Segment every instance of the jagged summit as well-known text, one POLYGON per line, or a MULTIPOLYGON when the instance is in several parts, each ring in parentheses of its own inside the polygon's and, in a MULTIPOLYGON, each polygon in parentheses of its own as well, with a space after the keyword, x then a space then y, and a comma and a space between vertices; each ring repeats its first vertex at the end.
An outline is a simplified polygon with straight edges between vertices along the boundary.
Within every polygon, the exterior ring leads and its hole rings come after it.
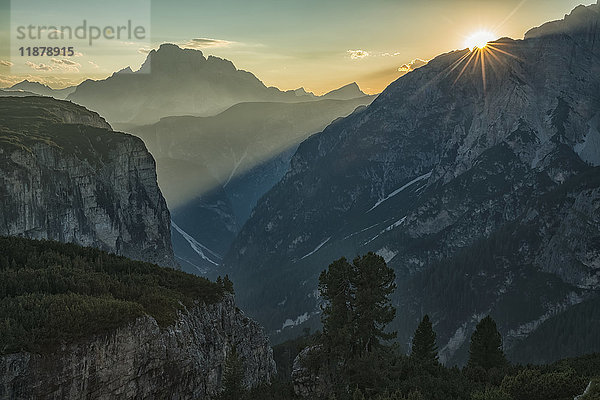
POLYGON ((54 89, 42 83, 26 79, 6 89, 9 91, 17 91, 27 92, 42 96, 53 97, 57 99, 64 99, 71 93, 75 90, 75 87, 68 87, 61 89, 54 89))
POLYGON ((252 101, 275 101, 296 96, 267 88, 259 79, 249 72, 237 70, 231 61, 212 56, 206 58, 201 51, 192 49, 183 49, 173 44, 163 44, 156 50, 151 50, 139 71, 133 71, 128 67, 106 79, 98 81, 88 80, 79 85, 68 99, 97 111, 109 121, 139 124, 158 121, 161 117, 179 115, 213 115, 237 103, 252 101))
POLYGON ((355 98, 363 96, 366 96, 366 94, 360 90, 359 85, 355 82, 346 85, 340 88, 327 93, 321 97, 326 98, 344 100, 355 98))
POLYGON ((529 39, 546 36, 560 34, 587 34, 592 38, 597 35, 600 28, 597 21, 600 17, 600 2, 589 6, 585 6, 581 5, 576 7, 571 13, 566 15, 562 20, 548 22, 538 27, 532 29, 525 34, 525 39, 529 39))
POLYGON ((291 103, 310 100, 327 99, 348 100, 366 96, 355 83, 346 86, 321 97, 304 94, 299 95, 294 91, 285 92, 275 87, 267 87, 252 73, 237 69, 231 61, 213 56, 205 57, 201 50, 182 48, 174 44, 166 43, 151 51, 139 71, 133 71, 128 67, 103 80, 98 81, 86 80, 67 98, 98 112, 112 123, 124 123, 138 125, 156 122, 162 117, 187 115, 200 116, 208 116, 215 115, 238 103, 251 102, 276 102, 291 103))
POLYGON ((303 96, 316 97, 314 93, 313 92, 309 92, 303 87, 301 87, 292 91, 298 96, 303 96))

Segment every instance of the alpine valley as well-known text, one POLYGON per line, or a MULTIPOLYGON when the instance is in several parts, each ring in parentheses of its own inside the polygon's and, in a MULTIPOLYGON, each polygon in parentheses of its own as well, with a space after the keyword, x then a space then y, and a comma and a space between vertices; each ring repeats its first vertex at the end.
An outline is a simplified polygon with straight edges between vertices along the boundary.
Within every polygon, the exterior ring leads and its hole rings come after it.
MULTIPOLYGON (((244 43, 222 39, 196 38, 189 49, 179 41, 137 50, 141 67, 135 71, 122 60, 99 79, 58 80, 78 85, 55 89, 29 76, 0 76, 6 87, 0 90, 0 399, 232 399, 485 400, 541 400, 594 399, 600 396, 600 87, 600 1, 528 31, 522 40, 503 38, 393 68, 394 82, 375 96, 359 75, 354 82, 318 96, 304 89, 284 90, 269 86, 223 57, 207 56, 197 48, 227 49, 243 58, 272 51, 268 72, 285 73, 276 60, 326 57, 325 52, 292 50, 257 44, 262 34, 244 43)), ((397 53, 338 49, 335 56, 354 67, 396 61, 397 53)), ((88 53, 74 60, 49 59, 48 64, 24 63, 38 73, 83 67, 88 53)), ((267 14, 287 5, 259 4, 256 9, 267 14)), ((319 33, 294 19, 301 28, 302 40, 319 33)), ((179 28, 167 24, 169 36, 175 38, 179 28)), ((2 72, 15 64, 0 60, 2 72)), ((180 15, 181 30, 190 21, 180 15)), ((196 14, 188 13, 197 31, 196 14)))

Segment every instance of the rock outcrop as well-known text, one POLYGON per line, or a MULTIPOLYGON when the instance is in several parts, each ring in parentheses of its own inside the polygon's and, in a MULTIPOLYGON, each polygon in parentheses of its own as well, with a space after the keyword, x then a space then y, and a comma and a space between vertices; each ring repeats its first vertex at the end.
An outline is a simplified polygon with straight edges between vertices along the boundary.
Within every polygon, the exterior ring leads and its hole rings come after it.
POLYGON ((90 338, 79 343, 67 344, 44 355, 25 353, 19 353, 0 357, 0 399, 133 399, 161 398, 178 399, 205 399, 213 396, 220 390, 227 356, 234 345, 243 360, 245 368, 245 385, 250 387, 269 382, 276 372, 271 349, 261 327, 244 315, 235 305, 233 295, 226 295, 222 301, 211 305, 199 305, 193 309, 180 313, 174 325, 162 330, 152 317, 143 317, 128 325, 115 331, 90 338))
POLYGON ((133 136, 113 131, 108 123, 97 114, 68 102, 38 97, 0 98, 0 235, 19 236, 36 239, 50 239, 98 248, 131 258, 171 266, 175 265, 170 238, 170 215, 165 201, 158 187, 154 160, 141 140, 133 136))
POLYGON ((311 352, 318 352, 321 350, 319 346, 311 346, 303 349, 296 357, 293 362, 293 366, 291 378, 292 380, 294 393, 301 398, 311 399, 324 398, 331 388, 331 385, 322 378, 309 369, 306 365, 311 352))

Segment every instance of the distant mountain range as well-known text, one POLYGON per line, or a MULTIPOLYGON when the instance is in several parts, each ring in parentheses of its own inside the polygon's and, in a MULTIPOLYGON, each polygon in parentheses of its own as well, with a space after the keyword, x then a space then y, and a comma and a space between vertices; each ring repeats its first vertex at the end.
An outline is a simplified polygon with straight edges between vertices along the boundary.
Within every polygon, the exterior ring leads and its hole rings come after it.
POLYGON ((237 297, 243 307, 269 329, 275 341, 297 336, 304 327, 318 327, 319 315, 318 275, 330 262, 342 256, 351 257, 371 251, 377 252, 396 270, 399 288, 393 300, 398 312, 394 327, 399 330, 399 342, 406 345, 424 313, 429 313, 436 328, 442 361, 450 364, 465 362, 470 334, 481 317, 492 313, 506 339, 505 349, 512 359, 542 361, 600 350, 600 343, 588 333, 600 331, 600 323, 589 314, 600 295, 600 62, 600 5, 580 6, 564 19, 530 31, 523 40, 502 39, 488 45, 482 54, 466 50, 447 53, 392 83, 370 106, 334 123, 302 143, 292 158, 290 170, 259 202, 234 242, 224 261, 224 270, 235 277, 237 297), (560 340, 547 332, 561 331, 560 340))
POLYGON ((139 71, 132 71, 129 67, 115 73, 107 79, 98 81, 88 80, 83 82, 69 95, 68 99, 98 112, 112 123, 124 123, 137 125, 157 122, 161 117, 190 115, 195 116, 206 116, 215 115, 238 103, 247 102, 283 102, 290 103, 323 99, 340 99, 344 100, 365 96, 355 83, 320 97, 306 93, 303 89, 285 92, 273 87, 267 87, 252 73, 236 69, 231 61, 212 56, 205 58, 200 50, 182 49, 173 44, 163 44, 156 50, 151 51, 139 71))
POLYGON ((53 89, 46 85, 36 82, 25 80, 3 90, 7 92, 12 92, 16 91, 24 93, 37 95, 56 98, 60 100, 64 99, 75 90, 75 86, 62 89, 53 89))

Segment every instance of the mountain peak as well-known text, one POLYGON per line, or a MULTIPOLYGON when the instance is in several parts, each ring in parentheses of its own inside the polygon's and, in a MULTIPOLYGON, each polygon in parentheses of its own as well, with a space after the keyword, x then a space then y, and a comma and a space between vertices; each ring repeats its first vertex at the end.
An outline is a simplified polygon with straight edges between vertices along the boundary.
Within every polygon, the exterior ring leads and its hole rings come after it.
POLYGON ((327 93, 322 97, 325 98, 332 99, 345 100, 366 96, 366 94, 360 90, 360 88, 356 82, 351 83, 346 85, 340 88, 327 93))
POLYGON ((564 34, 572 36, 584 33, 586 36, 595 31, 593 27, 597 26, 600 16, 600 0, 598 3, 587 6, 580 5, 574 8, 571 13, 566 15, 563 19, 549 22, 528 31, 525 35, 525 39, 539 38, 544 36, 564 34))
POLYGON ((161 73, 171 71, 174 65, 176 65, 180 68, 191 70, 197 69, 207 61, 202 52, 203 51, 192 49, 184 49, 175 44, 169 43, 162 43, 157 50, 152 50, 148 55, 144 63, 140 69, 141 72, 161 73))
POLYGON ((314 93, 306 91, 307 90, 303 87, 300 87, 300 88, 293 90, 296 96, 304 96, 315 97, 314 93))
POLYGON ((10 89, 24 89, 24 87, 28 87, 29 88, 34 87, 38 87, 46 89, 50 89, 50 87, 46 85, 39 82, 34 81, 30 81, 26 79, 22 81, 11 86, 10 89))

